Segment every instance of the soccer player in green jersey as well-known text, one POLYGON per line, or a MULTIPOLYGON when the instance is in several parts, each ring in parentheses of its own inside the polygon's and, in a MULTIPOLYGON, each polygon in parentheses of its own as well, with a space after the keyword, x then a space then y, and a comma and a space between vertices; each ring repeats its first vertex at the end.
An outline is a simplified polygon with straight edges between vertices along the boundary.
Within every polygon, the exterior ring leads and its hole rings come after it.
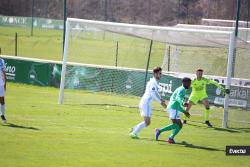
MULTIPOLYGON (((211 84, 215 85, 216 86, 221 89, 224 94, 227 92, 219 83, 213 80, 209 79, 203 77, 203 69, 199 69, 196 71, 196 75, 197 77, 193 80, 191 85, 192 91, 191 95, 190 95, 188 104, 187 111, 189 111, 191 107, 191 106, 196 104, 200 101, 202 102, 205 108, 204 114, 205 120, 205 125, 206 123, 208 127, 212 127, 212 125, 209 121, 209 112, 210 108, 209 104, 208 97, 206 90, 206 85, 211 84)), ((187 120, 185 116, 184 119, 183 123, 186 124, 187 122, 187 120)))
POLYGON ((169 125, 160 129, 156 129, 155 132, 155 139, 158 140, 160 134, 163 132, 172 130, 172 134, 169 137, 167 141, 167 142, 171 144, 175 144, 174 138, 180 131, 182 127, 182 123, 180 117, 180 112, 182 112, 188 117, 190 117, 189 111, 188 113, 185 108, 187 105, 188 104, 184 103, 186 92, 186 90, 190 88, 191 83, 191 79, 189 78, 183 78, 182 83, 183 85, 176 89, 171 96, 170 100, 167 107, 167 111, 169 115, 169 120, 170 118, 172 122, 173 123, 169 125))

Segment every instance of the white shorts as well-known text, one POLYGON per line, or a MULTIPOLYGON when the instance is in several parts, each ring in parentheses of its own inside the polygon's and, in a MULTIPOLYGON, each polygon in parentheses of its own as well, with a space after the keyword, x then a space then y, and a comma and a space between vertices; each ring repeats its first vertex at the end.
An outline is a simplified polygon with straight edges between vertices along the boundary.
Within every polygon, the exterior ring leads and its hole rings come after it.
POLYGON ((180 116, 180 112, 174 109, 170 109, 172 108, 168 109, 167 111, 169 115, 169 119, 181 119, 180 116))
POLYGON ((0 97, 4 97, 5 93, 4 85, 0 85, 0 97))
POLYGON ((139 105, 140 113, 142 117, 151 117, 152 113, 152 110, 150 105, 146 104, 142 105, 139 105))

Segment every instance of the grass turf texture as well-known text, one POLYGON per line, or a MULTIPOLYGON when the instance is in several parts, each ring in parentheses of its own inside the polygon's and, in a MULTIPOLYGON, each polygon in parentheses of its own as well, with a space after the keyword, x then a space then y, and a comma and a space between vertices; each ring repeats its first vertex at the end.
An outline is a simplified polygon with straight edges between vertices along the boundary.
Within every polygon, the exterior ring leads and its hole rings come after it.
MULTIPOLYGON (((231 167, 236 166, 248 166, 250 162, 249 157, 229 156, 225 156, 225 145, 249 145, 250 137, 250 133, 249 129, 240 129, 228 130, 217 128, 209 128, 198 122, 202 118, 193 116, 193 120, 189 125, 185 126, 175 140, 179 143, 175 145, 170 145, 164 141, 168 134, 162 134, 158 142, 154 141, 154 135, 153 131, 155 127, 161 127, 169 123, 163 112, 154 112, 151 126, 143 130, 140 134, 141 140, 133 140, 128 137, 128 129, 137 123, 141 120, 137 109, 122 107, 90 106, 82 105, 57 105, 58 89, 9 83, 7 88, 6 101, 9 124, 0 126, 1 137, 0 138, 0 148, 1 152, 0 161, 0 166, 6 167, 25 166, 34 167, 77 166, 99 166, 106 167, 129 166, 158 167, 162 166, 175 167, 180 166, 191 167, 200 166, 204 167, 209 166, 231 167)), ((222 120, 212 119, 216 127, 220 127, 222 120)), ((93 98, 83 93, 81 98, 93 98)), ((110 101, 117 97, 109 96, 110 101)))
MULTIPOLYGON (((93 34, 89 32, 84 34, 72 31, 72 36, 77 37, 69 43, 69 54, 68 61, 91 64, 109 65, 114 66, 116 62, 116 40, 119 40, 117 65, 123 67, 128 67, 145 69, 148 57, 148 53, 150 41, 138 38, 120 35, 119 36, 115 36, 109 33, 99 33, 93 34)), ((0 46, 2 50, 2 54, 11 55, 15 55, 15 32, 18 32, 18 56, 44 59, 55 60, 62 60, 62 39, 63 31, 56 30, 34 29, 34 36, 30 36, 30 28, 21 28, 0 26, 0 46)), ((178 66, 178 71, 181 72, 193 73, 198 68, 203 68, 206 74, 225 76, 226 74, 227 55, 228 49, 212 48, 180 47, 180 52, 178 66)), ((250 78, 250 74, 247 67, 250 63, 249 50, 237 49, 237 54, 235 70, 235 76, 241 78, 250 78)), ((165 54, 166 45, 154 41, 152 51, 149 67, 151 69, 155 66, 161 65, 165 54)), ((175 51, 175 46, 171 46, 170 71, 176 70, 175 51)), ((167 64, 167 59, 165 63, 167 64)))

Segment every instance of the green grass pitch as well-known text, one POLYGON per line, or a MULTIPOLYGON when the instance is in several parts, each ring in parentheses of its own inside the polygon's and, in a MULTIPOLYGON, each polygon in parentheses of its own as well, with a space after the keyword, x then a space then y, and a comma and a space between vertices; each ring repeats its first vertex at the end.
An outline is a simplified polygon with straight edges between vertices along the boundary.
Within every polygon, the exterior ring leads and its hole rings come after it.
MULTIPOLYGON (((199 122, 203 119, 194 115, 190 124, 185 126, 175 140, 179 143, 175 145, 170 145, 164 141, 168 134, 163 134, 160 137, 161 141, 154 141, 154 128, 163 126, 170 123, 164 112, 159 112, 155 111, 152 120, 152 125, 140 133, 141 140, 134 140, 129 138, 128 134, 129 128, 141 121, 139 114, 137 109, 122 107, 91 106, 83 105, 57 105, 58 89, 54 88, 40 87, 10 83, 7 88, 6 97, 7 113, 9 125, 0 125, 0 151, 1 149, 0 163, 0 167, 62 167, 66 166, 111 167, 177 167, 181 166, 190 167, 206 167, 217 166, 222 167, 249 166, 250 160, 248 156, 225 156, 225 145, 249 145, 250 137, 250 129, 244 128, 225 130, 218 128, 208 128, 199 122)), ((222 120, 212 119, 216 127, 220 127, 222 120)), ((110 96, 108 100, 113 100, 114 96, 110 96)), ((82 97, 86 97, 83 92, 82 97)))

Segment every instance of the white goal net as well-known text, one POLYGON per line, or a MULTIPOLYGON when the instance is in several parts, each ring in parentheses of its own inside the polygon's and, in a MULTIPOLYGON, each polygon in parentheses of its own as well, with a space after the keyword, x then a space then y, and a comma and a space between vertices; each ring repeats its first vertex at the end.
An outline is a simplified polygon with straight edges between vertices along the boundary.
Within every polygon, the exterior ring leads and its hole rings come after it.
MULTIPOLYGON (((184 71, 191 73, 198 67, 204 67, 210 73, 228 77, 225 83, 226 88, 230 88, 231 83, 232 65, 233 52, 235 47, 242 49, 249 49, 249 43, 241 40, 236 41, 233 31, 225 30, 195 28, 179 27, 166 27, 139 25, 87 20, 68 18, 66 24, 66 35, 60 87, 59 103, 74 104, 93 104, 131 106, 137 106, 140 97, 143 93, 146 83, 152 75, 150 71, 153 67, 162 65, 164 69, 175 66, 184 71), (169 48, 177 46, 180 47, 180 57, 183 53, 186 57, 177 63, 164 64, 165 61, 169 61, 167 57, 169 48), (218 57, 222 57, 220 61, 216 61, 218 57), (81 94, 85 94, 84 99, 81 94)), ((180 79, 170 75, 163 76, 161 93, 168 98, 173 90, 180 85, 180 79)), ((227 122, 228 114, 229 96, 225 96, 224 119, 223 125, 226 126, 227 122)))

